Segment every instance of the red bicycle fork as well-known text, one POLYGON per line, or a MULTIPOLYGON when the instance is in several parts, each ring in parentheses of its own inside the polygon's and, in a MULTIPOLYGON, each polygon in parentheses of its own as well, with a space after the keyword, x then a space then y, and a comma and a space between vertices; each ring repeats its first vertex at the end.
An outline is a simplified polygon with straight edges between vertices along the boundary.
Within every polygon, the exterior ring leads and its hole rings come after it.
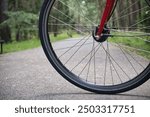
POLYGON ((103 32, 104 27, 107 23, 107 21, 108 21, 111 14, 113 10, 113 8, 115 4, 116 0, 107 0, 106 2, 106 6, 105 6, 101 21, 100 22, 99 26, 96 33, 96 36, 101 37, 102 32, 103 32))

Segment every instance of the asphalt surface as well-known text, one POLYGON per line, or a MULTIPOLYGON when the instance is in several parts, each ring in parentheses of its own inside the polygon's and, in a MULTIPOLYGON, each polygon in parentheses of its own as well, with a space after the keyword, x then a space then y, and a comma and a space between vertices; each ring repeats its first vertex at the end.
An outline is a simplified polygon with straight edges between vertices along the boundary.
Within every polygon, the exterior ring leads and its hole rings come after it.
POLYGON ((12 53, 0 55, 0 99, 3 100, 149 100, 150 98, 150 80, 145 83, 141 86, 131 91, 126 92, 124 93, 113 95, 105 95, 88 92, 77 87, 71 84, 59 75, 50 64, 47 59, 41 47, 35 49, 12 53))

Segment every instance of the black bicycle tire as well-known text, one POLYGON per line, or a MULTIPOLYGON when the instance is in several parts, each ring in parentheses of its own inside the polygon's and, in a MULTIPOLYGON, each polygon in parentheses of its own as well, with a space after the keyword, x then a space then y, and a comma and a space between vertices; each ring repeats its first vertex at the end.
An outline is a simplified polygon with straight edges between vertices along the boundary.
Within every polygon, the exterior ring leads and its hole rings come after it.
POLYGON ((123 92, 128 91, 135 88, 139 86, 145 82, 150 78, 150 63, 145 69, 143 72, 133 79, 129 81, 122 84, 111 86, 96 86, 92 84, 88 84, 81 80, 77 78, 77 76, 72 73, 66 68, 65 67, 57 58, 51 44, 48 40, 49 40, 49 37, 47 33, 48 28, 47 25, 47 16, 48 16, 51 9, 55 0, 45 0, 41 9, 41 11, 39 21, 39 33, 41 41, 42 46, 46 55, 48 59, 52 65, 56 70, 59 74, 60 74, 67 80, 73 84, 83 89, 97 93, 104 94, 112 94, 119 93, 123 92))

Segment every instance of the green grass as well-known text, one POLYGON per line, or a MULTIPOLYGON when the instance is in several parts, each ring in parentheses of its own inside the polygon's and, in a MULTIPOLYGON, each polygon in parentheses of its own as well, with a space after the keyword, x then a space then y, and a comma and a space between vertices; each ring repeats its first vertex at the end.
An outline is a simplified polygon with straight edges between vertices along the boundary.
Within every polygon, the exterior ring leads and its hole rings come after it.
MULTIPOLYGON (((38 39, 34 39, 36 38, 28 40, 18 42, 14 41, 11 43, 6 44, 6 42, 3 46, 3 53, 7 53, 19 51, 30 49, 35 48, 41 46, 40 40, 38 39)), ((66 33, 62 33, 58 35, 56 36, 58 37, 53 37, 55 36, 51 35, 52 42, 63 40, 68 38, 74 38, 79 36, 75 33, 72 34, 72 37, 69 37, 67 33, 65 32, 66 33)))
MULTIPOLYGON (((110 42, 118 43, 123 45, 139 49, 145 50, 150 52, 150 43, 148 42, 142 41, 145 40, 148 40, 147 37, 143 38, 129 37, 112 37, 112 39, 110 39, 110 42), (140 39, 144 39, 142 40, 140 39)), ((150 54, 146 52, 140 51, 135 49, 129 48, 127 48, 127 49, 140 55, 146 58, 150 59, 150 54)))
POLYGON ((3 52, 6 53, 20 51, 34 48, 38 47, 42 44, 40 44, 40 40, 38 39, 32 39, 23 41, 18 42, 14 41, 12 43, 4 44, 3 47, 3 52))

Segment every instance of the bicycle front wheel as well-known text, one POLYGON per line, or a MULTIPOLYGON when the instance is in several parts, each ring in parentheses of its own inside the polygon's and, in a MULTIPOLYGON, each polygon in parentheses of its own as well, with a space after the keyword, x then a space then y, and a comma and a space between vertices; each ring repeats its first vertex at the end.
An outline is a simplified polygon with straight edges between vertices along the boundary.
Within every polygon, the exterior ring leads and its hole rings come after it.
POLYGON ((142 84, 149 79, 150 75, 150 21, 150 7, 146 1, 137 0, 128 2, 127 0, 122 1, 118 1, 114 11, 111 16, 107 24, 107 29, 110 33, 105 35, 105 39, 101 42, 96 41, 92 36, 93 32, 98 25, 102 15, 106 2, 106 0, 95 0, 93 3, 93 0, 45 0, 42 7, 40 16, 39 27, 40 36, 42 45, 46 55, 48 59, 57 71, 66 79, 70 82, 79 87, 92 92, 109 94, 118 93, 130 90, 137 87, 142 84))

